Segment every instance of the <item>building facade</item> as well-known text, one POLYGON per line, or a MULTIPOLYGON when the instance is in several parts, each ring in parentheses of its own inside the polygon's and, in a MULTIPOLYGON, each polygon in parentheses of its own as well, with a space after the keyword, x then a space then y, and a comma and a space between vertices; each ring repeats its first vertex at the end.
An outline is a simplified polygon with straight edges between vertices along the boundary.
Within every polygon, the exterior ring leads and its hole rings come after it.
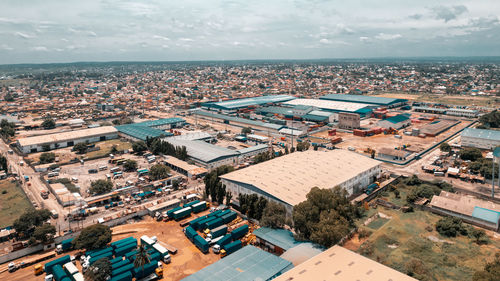
POLYGON ((339 125, 338 123, 339 128, 346 129, 359 129, 360 127, 360 118, 359 114, 353 113, 342 113, 342 112, 338 114, 339 125))
POLYGON ((461 145, 465 147, 472 147, 482 149, 489 149, 491 150, 500 145, 500 131, 483 129, 467 128, 462 132, 461 137, 461 145))

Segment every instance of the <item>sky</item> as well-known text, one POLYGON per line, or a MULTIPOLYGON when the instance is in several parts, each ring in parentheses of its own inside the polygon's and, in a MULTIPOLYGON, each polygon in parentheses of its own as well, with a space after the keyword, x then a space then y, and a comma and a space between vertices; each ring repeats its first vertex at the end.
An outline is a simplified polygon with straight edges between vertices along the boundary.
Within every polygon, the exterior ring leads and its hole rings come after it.
POLYGON ((84 61, 167 61, 202 60, 289 59, 353 58, 443 56, 500 56, 500 0, 443 1, 429 0, 351 0, 347 1, 335 0, 264 0, 203 0, 199 1, 181 0, 139 0, 135 1, 99 0, 0 0, 0 64, 69 62, 84 61))

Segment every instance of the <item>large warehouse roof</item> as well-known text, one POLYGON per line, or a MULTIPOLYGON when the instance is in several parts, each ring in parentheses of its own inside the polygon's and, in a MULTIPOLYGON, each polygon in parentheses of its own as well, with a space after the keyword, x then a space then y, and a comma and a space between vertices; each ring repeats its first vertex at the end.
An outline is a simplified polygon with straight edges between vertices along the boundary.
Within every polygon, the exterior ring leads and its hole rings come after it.
POLYGON ((470 128, 466 128, 462 133, 461 136, 464 137, 469 137, 482 139, 495 140, 500 140, 500 131, 483 129, 470 128))
POLYGON ((132 125, 139 126, 153 127, 160 126, 170 124, 182 123, 186 121, 185 120, 181 118, 175 117, 173 118, 166 118, 154 120, 146 121, 140 123, 136 123, 132 125))
POLYGON ((163 139, 175 146, 185 146, 188 154, 190 157, 195 158, 207 163, 230 157, 237 156, 239 155, 239 152, 235 151, 222 147, 210 144, 203 141, 177 140, 169 138, 163 139))
POLYGON ((402 273, 388 267, 356 253, 337 245, 336 245, 308 260, 273 280, 282 281, 301 281, 320 280, 331 281, 335 280, 350 281, 360 280, 395 281, 404 281, 408 280, 415 281, 417 280, 402 273))
POLYGON ((209 112, 201 110, 193 110, 192 112, 193 114, 208 117, 213 118, 230 121, 231 122, 236 122, 248 125, 254 129, 256 128, 251 126, 254 126, 271 129, 275 130, 279 130, 285 126, 281 125, 259 121, 246 119, 242 118, 229 116, 221 114, 209 112))
POLYGON ((370 169, 380 165, 381 162, 372 159, 347 150, 319 151, 308 150, 303 152, 296 152, 223 175, 220 178, 232 181, 252 185, 266 193, 290 205, 295 205, 305 200, 307 194, 311 188, 316 186, 322 188, 332 188, 345 182, 370 169))
POLYGON ((172 136, 173 134, 169 132, 166 132, 162 130, 152 128, 145 126, 140 126, 133 124, 125 124, 127 125, 122 125, 116 126, 116 129, 121 133, 131 136, 131 137, 145 141, 148 137, 151 138, 163 136, 172 136))
POLYGON ((235 280, 239 281, 270 280, 277 275, 293 268, 292 263, 258 248, 248 245, 211 265, 210 265, 191 275, 183 279, 186 281, 201 281, 212 280, 216 281, 235 280))
POLYGON ((347 102, 356 103, 362 103, 376 105, 384 105, 388 106, 396 103, 407 102, 407 99, 400 99, 383 97, 373 96, 358 95, 338 94, 330 94, 320 97, 320 99, 325 100, 343 101, 347 102))
POLYGON ((365 108, 373 105, 368 104, 356 103, 337 101, 326 100, 316 99, 296 99, 294 100, 288 101, 283 104, 291 106, 299 105, 312 106, 318 108, 332 111, 353 112, 357 112, 365 108))
POLYGON ((103 127, 91 128, 87 129, 71 131, 64 132, 31 137, 23 138, 19 139, 18 142, 20 146, 40 145, 52 143, 69 141, 83 138, 100 136, 108 134, 117 133, 117 129, 111 126, 105 126, 103 127))
POLYGON ((231 100, 219 102, 213 102, 204 104, 203 106, 230 110, 231 109, 235 109, 242 108, 264 104, 278 103, 295 99, 295 97, 287 95, 270 95, 268 96, 263 96, 247 98, 231 100))

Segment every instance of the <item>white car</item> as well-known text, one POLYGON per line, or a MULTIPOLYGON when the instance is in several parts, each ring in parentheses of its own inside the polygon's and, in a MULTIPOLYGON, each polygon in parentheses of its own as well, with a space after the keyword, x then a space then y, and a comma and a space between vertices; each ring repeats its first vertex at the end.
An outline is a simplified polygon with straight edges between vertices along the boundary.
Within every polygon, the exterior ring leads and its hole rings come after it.
POLYGON ((50 275, 45 276, 45 281, 53 281, 54 278, 52 274, 48 274, 50 275))

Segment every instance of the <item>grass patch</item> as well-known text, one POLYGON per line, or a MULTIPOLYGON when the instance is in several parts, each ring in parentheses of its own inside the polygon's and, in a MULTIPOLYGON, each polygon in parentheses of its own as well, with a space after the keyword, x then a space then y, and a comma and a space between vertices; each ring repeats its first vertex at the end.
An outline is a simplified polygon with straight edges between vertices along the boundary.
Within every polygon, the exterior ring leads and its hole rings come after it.
POLYGON ((64 185, 71 193, 80 193, 80 190, 72 183, 70 179, 66 178, 59 178, 57 179, 51 180, 52 183, 60 183, 64 185))
POLYGON ((367 225, 368 227, 373 229, 376 230, 380 228, 382 226, 387 222, 389 221, 389 219, 383 218, 378 218, 374 220, 367 225))
POLYGON ((111 153, 111 148, 112 150, 113 145, 116 145, 117 150, 120 151, 133 148, 131 143, 126 141, 122 141, 121 139, 112 139, 114 140, 109 140, 97 143, 96 146, 100 146, 100 150, 89 152, 86 155, 86 157, 91 158, 95 158, 102 157, 106 156, 111 153))
POLYGON ((33 208, 31 203, 21 188, 18 183, 12 182, 9 180, 2 180, 0 183, 0 229, 11 225, 26 209, 33 208))

